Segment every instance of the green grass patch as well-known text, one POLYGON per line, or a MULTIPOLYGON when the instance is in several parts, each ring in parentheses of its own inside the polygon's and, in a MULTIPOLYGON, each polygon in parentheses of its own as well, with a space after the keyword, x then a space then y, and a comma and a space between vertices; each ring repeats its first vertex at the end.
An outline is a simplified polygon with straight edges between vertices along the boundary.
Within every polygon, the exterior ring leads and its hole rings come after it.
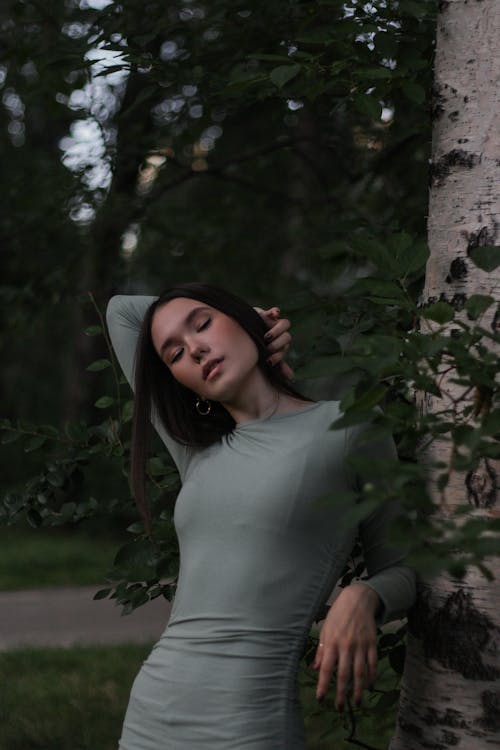
POLYGON ((38 529, 11 527, 0 527, 0 590, 13 590, 55 586, 98 584, 104 581, 105 574, 109 571, 120 544, 118 540, 107 537, 93 536, 84 531, 68 531, 60 529, 38 529))
MULTIPOLYGON (((7 750, 116 750, 131 687, 135 676, 151 649, 150 645, 122 645, 110 647, 76 647, 69 649, 24 649, 0 653, 0 683, 3 687, 0 696, 0 748, 7 750)), ((315 674, 303 665, 300 672, 301 696, 304 708, 309 750, 352 750, 353 744, 346 741, 353 728, 348 715, 341 719, 333 708, 332 695, 319 707, 314 697, 315 674)), ((355 712, 356 738, 374 748, 385 750, 394 727, 394 709, 368 715, 367 707, 380 699, 380 694, 366 695, 363 707, 355 712)), ((383 668, 378 687, 389 687, 383 668)))
POLYGON ((3 686, 0 697, 0 748, 11 750, 116 750, 121 726, 133 679, 152 646, 138 645, 121 645, 112 647, 77 647, 69 649, 25 649, 0 653, 0 682, 3 686))

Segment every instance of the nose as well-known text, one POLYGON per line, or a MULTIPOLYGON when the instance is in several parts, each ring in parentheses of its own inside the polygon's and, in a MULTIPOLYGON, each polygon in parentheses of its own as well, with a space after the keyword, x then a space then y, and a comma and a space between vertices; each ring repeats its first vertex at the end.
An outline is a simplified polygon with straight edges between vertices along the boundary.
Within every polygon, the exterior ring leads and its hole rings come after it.
POLYGON ((200 363, 209 350, 207 345, 195 338, 189 341, 188 344, 191 356, 198 362, 200 363))

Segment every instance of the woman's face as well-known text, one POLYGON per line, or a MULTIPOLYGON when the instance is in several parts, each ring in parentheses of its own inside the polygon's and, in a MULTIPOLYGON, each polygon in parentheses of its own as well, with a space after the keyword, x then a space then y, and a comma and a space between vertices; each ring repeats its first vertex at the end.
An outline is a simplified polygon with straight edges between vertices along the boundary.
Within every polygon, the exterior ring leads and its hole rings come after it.
POLYGON ((234 319, 201 301, 180 297, 167 302, 156 310, 152 319, 151 332, 154 347, 176 380, 200 396, 214 401, 231 401, 257 366, 258 350, 252 339, 234 319), (214 360, 223 360, 214 368, 210 367, 214 360))

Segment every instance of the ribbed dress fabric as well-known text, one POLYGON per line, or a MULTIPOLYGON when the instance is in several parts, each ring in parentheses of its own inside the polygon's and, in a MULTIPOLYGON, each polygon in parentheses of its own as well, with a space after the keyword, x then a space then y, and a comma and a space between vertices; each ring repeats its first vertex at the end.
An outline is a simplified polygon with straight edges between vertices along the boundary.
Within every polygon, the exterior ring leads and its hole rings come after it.
MULTIPOLYGON (((119 745, 120 750, 302 750, 306 747, 297 689, 297 672, 305 641, 317 611, 326 601, 342 571, 359 532, 368 574, 364 582, 378 593, 382 601, 379 623, 402 617, 415 600, 415 573, 404 562, 404 553, 389 546, 386 537, 387 522, 399 509, 388 503, 374 509, 354 527, 342 518, 349 507, 346 494, 359 481, 346 459, 359 451, 355 439, 364 426, 330 431, 329 426, 340 415, 337 401, 320 401, 293 412, 241 423, 218 443, 204 450, 186 447, 173 440, 153 413, 152 420, 179 470, 182 484, 173 516, 180 547, 180 571, 173 609, 166 629, 143 664, 133 684, 119 745)), ((107 308, 107 322, 113 346, 127 380, 132 381, 137 338, 143 315, 155 297, 113 296, 107 308)), ((391 438, 372 444, 363 443, 362 451, 375 458, 393 458, 396 454, 391 438)))

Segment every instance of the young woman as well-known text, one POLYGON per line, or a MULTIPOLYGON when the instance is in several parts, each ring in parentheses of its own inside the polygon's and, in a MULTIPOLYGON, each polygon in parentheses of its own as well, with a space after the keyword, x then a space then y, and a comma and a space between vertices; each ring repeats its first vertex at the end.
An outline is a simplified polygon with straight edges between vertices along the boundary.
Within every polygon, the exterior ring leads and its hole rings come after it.
MULTIPOLYGON (((331 606, 323 625, 314 666, 319 671, 317 697, 324 697, 333 672, 337 668, 336 705, 342 711, 351 674, 355 701, 359 704, 364 684, 373 682, 377 671, 376 624, 403 616, 415 599, 415 573, 404 564, 404 555, 386 544, 386 528, 396 509, 388 503, 369 514, 356 529, 341 520, 349 490, 356 489, 360 480, 349 467, 348 456, 368 449, 355 444, 362 427, 330 431, 329 426, 339 415, 338 401, 310 401, 291 386, 283 359, 289 345, 288 320, 278 320, 276 310, 258 311, 234 295, 211 285, 192 283, 174 287, 159 297, 117 296, 110 301, 106 314, 112 343, 126 377, 136 390, 132 450, 132 487, 139 504, 145 511, 144 470, 147 453, 147 429, 150 418, 179 469, 182 485, 173 515, 180 546, 180 573, 169 625, 135 678, 120 740, 120 750, 304 750, 304 735, 295 679, 304 643, 315 616, 331 592, 360 533, 369 578, 346 586, 331 606), (338 494, 338 502, 324 502, 324 496, 338 494)), ((392 440, 369 446, 371 457, 395 456, 392 440)))

